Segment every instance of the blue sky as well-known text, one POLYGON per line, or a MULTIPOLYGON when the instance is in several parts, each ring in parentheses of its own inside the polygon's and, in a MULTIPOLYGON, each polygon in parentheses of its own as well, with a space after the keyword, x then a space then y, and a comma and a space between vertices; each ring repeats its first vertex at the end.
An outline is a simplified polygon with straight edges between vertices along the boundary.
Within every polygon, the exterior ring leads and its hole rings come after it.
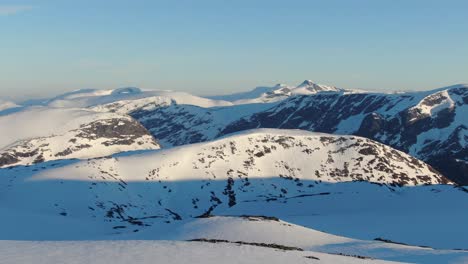
POLYGON ((103 89, 130 86, 146 88, 180 90, 198 94, 226 93, 250 89, 259 85, 273 85, 277 83, 297 84, 305 79, 346 88, 357 88, 378 90, 429 89, 457 83, 468 83, 468 1, 392 0, 329 0, 325 1, 303 0, 276 1, 272 0, 199 1, 87 0, 50 0, 8 1, 0 0, 0 97, 17 97, 27 95, 45 95, 81 88, 99 88, 103 89))

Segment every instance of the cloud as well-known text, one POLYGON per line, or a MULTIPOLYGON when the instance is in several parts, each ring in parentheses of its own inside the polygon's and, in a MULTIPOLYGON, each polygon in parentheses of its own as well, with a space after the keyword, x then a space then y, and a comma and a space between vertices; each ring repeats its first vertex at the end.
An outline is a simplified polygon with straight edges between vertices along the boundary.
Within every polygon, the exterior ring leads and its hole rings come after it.
POLYGON ((25 5, 0 5, 0 16, 14 15, 21 12, 30 10, 34 7, 33 6, 25 5))

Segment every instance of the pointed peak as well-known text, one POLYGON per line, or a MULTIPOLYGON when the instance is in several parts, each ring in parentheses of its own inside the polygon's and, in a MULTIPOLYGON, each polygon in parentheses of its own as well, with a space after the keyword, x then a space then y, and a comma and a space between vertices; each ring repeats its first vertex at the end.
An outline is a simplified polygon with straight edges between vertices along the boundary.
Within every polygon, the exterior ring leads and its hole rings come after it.
POLYGON ((311 86, 318 85, 311 80, 306 80, 302 82, 298 87, 311 86))
POLYGON ((313 81, 309 80, 305 80, 305 81, 300 84, 300 85, 296 87, 296 93, 304 94, 322 92, 322 91, 326 91, 331 92, 340 91, 341 89, 331 86, 314 83, 313 81))

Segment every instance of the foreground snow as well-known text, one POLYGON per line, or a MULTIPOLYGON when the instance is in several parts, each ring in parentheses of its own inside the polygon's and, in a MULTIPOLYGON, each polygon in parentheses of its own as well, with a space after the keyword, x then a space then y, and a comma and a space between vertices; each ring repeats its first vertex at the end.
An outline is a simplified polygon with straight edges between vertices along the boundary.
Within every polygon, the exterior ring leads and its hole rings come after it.
MULTIPOLYGON (((351 136, 337 136, 303 131, 262 129, 244 132, 214 141, 175 148, 149 151, 142 153, 128 153, 99 159, 54 161, 28 166, 20 166, 0 169, 0 207, 8 217, 0 221, 0 234, 12 238, 31 233, 50 238, 69 239, 76 235, 74 230, 54 230, 55 224, 46 218, 57 216, 63 220, 70 219, 75 229, 83 227, 84 232, 78 235, 99 236, 114 228, 128 230, 212 214, 228 214, 241 208, 245 211, 252 210, 249 214, 257 214, 270 203, 290 210, 305 210, 309 207, 296 203, 310 198, 309 204, 329 197, 328 204, 336 199, 368 199, 376 195, 394 195, 404 186, 420 189, 423 185, 449 183, 446 179, 425 164, 403 153, 367 139, 351 136), (85 229, 82 223, 88 220, 96 220, 101 223, 85 229), (47 228, 35 225, 40 221, 47 222, 47 228), (99 230, 101 224, 112 224, 99 230)), ((462 199, 466 197, 465 193, 449 185, 441 189, 462 199)), ((260 213, 283 218, 291 214, 273 210, 260 213)), ((426 189, 423 195, 432 196, 431 191, 426 189)), ((326 207, 317 207, 318 211, 327 212, 326 207)))
POLYGON ((73 242, 34 242, 12 241, 0 241, 0 252, 3 264, 32 263, 38 264, 65 263, 71 264, 75 263, 106 264, 110 263, 117 264, 137 263, 141 264, 164 263, 168 264, 197 263, 212 264, 227 263, 267 263, 271 264, 296 263, 376 263, 391 263, 385 261, 373 260, 305 251, 286 251, 254 246, 225 243, 216 243, 160 241, 95 241, 73 242))
POLYGON ((468 259, 468 250, 445 250, 399 244, 388 242, 353 239, 329 234, 268 217, 258 216, 242 216, 240 217, 213 217, 188 220, 170 224, 156 226, 137 232, 108 235, 107 240, 59 241, 14 241, 0 240, 0 253, 3 263, 154 263, 300 263, 389 263, 381 260, 418 263, 465 263, 468 259))

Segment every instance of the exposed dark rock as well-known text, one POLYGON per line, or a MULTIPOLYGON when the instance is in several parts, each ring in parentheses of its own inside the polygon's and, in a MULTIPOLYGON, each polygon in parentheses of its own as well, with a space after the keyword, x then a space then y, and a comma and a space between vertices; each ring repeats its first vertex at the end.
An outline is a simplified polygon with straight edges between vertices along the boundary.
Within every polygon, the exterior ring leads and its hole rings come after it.
POLYGON ((167 208, 165 210, 170 213, 173 217, 173 220, 182 220, 182 217, 178 214, 167 208))
POLYGON ((229 243, 241 245, 248 245, 253 246, 264 247, 289 251, 303 251, 303 249, 302 248, 289 246, 280 245, 272 243, 273 244, 263 243, 248 242, 240 241, 232 241, 217 239, 212 239, 201 238, 197 239, 192 239, 187 241, 196 242, 219 243, 229 243))

